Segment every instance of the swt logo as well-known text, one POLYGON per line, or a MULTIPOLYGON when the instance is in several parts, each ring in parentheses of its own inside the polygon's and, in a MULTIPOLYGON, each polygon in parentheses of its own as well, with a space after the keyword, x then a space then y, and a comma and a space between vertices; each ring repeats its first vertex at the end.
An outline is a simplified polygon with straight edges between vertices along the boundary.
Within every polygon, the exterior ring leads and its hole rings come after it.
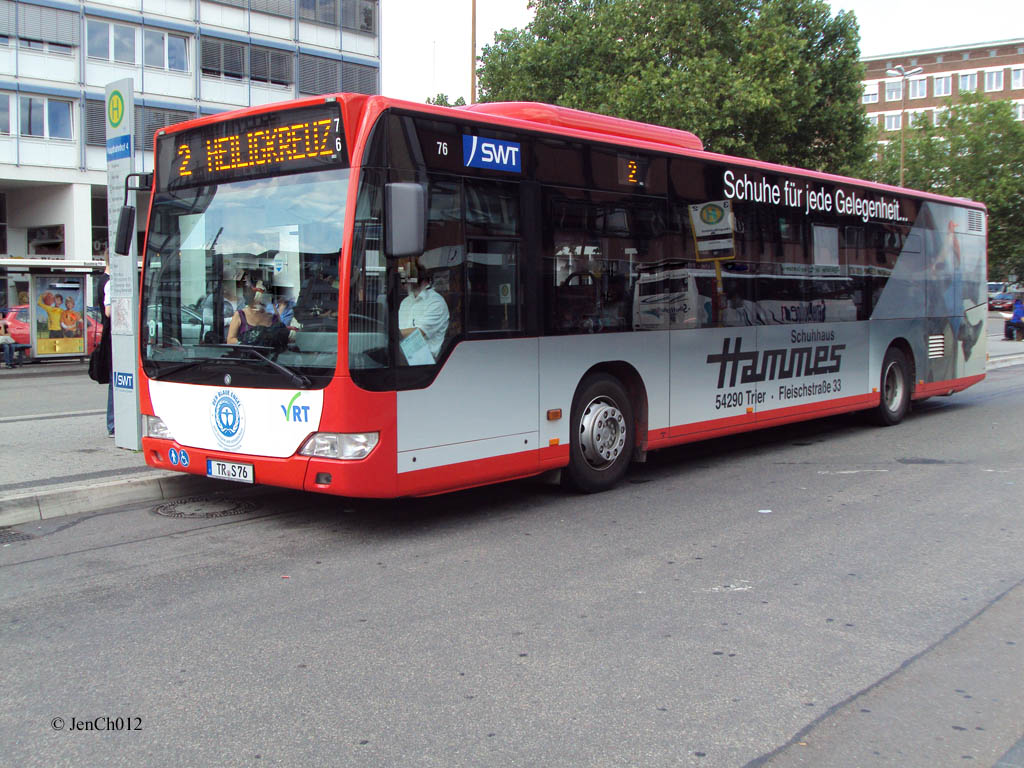
POLYGON ((309 419, 309 406, 295 404, 296 400, 300 397, 301 392, 297 392, 290 401, 288 405, 280 405, 285 416, 286 422, 297 423, 301 422, 308 423, 309 419))
POLYGON ((463 135, 463 146, 464 166, 469 167, 508 171, 517 173, 521 172, 521 147, 520 143, 484 138, 475 136, 463 135))

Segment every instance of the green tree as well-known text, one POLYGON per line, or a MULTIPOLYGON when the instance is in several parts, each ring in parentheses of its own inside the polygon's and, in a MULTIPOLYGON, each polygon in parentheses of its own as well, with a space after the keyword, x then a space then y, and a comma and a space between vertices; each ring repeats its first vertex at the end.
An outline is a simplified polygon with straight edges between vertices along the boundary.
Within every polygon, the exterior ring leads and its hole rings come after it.
POLYGON ((539 101, 694 131, 709 150, 828 171, 847 172, 866 161, 869 151, 869 131, 860 106, 862 67, 859 61, 859 33, 854 14, 840 11, 834 18, 824 0, 532 0, 536 18, 524 29, 502 30, 482 52, 479 79, 481 101, 539 101))
MULTIPOLYGON (((959 104, 948 104, 936 123, 919 114, 905 134, 904 182, 907 187, 950 196, 967 198, 985 203, 989 213, 988 228, 989 276, 994 280, 1005 279, 1010 273, 1024 277, 1024 195, 1024 124, 1014 119, 1013 106, 1009 101, 989 101, 981 94, 965 94, 959 104)), ((879 136, 887 141, 873 164, 872 177, 881 182, 895 184, 899 178, 900 143, 898 134, 889 132, 879 136)))
POLYGON ((440 106, 450 107, 463 106, 466 104, 464 97, 458 97, 454 102, 450 102, 447 94, 439 93, 436 97, 432 98, 428 97, 425 103, 440 106))

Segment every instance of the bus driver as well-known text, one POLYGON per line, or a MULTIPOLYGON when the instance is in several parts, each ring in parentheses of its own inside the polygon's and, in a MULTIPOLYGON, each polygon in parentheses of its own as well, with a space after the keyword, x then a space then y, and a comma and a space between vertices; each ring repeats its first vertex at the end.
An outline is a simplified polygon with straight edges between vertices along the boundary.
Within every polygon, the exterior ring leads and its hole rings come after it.
POLYGON ((403 259, 399 265, 399 277, 406 283, 408 293, 399 306, 398 319, 402 350, 409 365, 433 364, 438 358, 449 321, 449 311, 446 301, 432 288, 428 274, 419 259, 403 259))

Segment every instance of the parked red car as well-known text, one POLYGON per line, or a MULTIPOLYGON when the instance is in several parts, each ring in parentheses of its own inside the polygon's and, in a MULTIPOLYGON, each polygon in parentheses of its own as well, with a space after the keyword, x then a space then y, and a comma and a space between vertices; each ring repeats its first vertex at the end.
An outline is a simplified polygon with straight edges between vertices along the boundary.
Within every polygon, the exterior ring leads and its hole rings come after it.
MULTIPOLYGON (((31 344, 31 335, 29 323, 29 308, 26 304, 9 308, 6 312, 5 318, 8 325, 11 336, 17 344, 31 344)), ((98 314, 95 308, 89 307, 85 313, 87 325, 86 342, 86 354, 90 354, 97 344, 99 344, 102 333, 102 325, 98 318, 98 314)))
POLYGON ((1014 294, 1010 293, 1000 293, 989 299, 989 311, 998 311, 1009 312, 1013 310, 1014 294))

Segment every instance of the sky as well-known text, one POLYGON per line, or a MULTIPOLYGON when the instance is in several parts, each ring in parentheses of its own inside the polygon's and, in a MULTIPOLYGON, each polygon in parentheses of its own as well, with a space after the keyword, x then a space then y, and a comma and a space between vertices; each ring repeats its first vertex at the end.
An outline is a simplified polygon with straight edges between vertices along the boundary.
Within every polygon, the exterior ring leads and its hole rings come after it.
MULTIPOLYGON (((418 102, 445 92, 451 100, 470 97, 471 27, 472 0, 446 0, 437 4, 420 0, 381 0, 382 70, 382 94, 418 102)), ((900 2, 896 0, 830 0, 834 15, 840 10, 854 11, 860 24, 862 56, 868 56, 1024 38, 1024 1, 1015 0, 929 0, 925 3, 900 2)), ((502 28, 523 28, 533 19, 526 0, 477 0, 477 53, 494 40, 495 33, 502 28)))

